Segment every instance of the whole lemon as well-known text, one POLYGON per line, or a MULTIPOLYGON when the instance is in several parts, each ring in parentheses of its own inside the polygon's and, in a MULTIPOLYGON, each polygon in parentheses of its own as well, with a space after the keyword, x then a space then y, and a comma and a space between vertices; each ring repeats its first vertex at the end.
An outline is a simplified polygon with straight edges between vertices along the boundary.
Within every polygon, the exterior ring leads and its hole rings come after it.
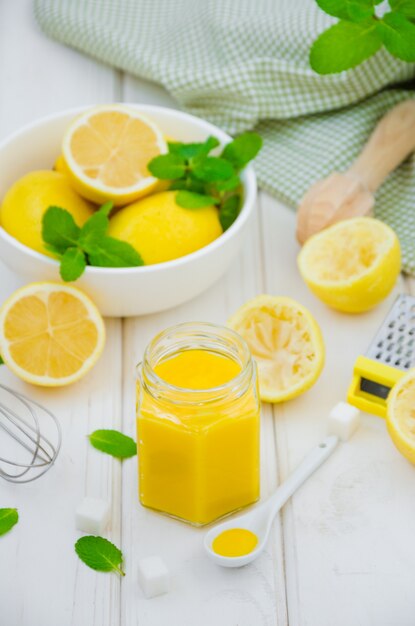
POLYGON ((67 174, 67 167, 62 154, 60 154, 57 158, 55 162, 53 167, 54 171, 64 174, 67 174))
POLYGON ((58 206, 65 209, 71 213, 76 223, 80 226, 94 213, 93 205, 79 196, 72 188, 66 176, 57 172, 44 170, 46 171, 35 171, 25 175, 13 184, 6 194, 0 209, 0 224, 8 233, 27 246, 32 249, 49 256, 54 256, 44 248, 42 236, 42 217, 49 206, 58 206))
POLYGON ((130 243, 140 254, 146 264, 154 264, 169 261, 189 254, 207 245, 222 234, 222 229, 219 221, 218 210, 213 206, 196 209, 183 208, 176 203, 176 191, 165 191, 144 198, 119 210, 110 220, 109 235, 130 243))

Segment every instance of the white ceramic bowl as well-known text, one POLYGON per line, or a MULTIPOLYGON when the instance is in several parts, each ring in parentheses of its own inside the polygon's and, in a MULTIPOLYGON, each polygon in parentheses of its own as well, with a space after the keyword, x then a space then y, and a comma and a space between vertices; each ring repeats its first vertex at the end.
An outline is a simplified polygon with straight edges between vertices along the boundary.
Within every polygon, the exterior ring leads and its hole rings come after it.
MULTIPOLYGON (((225 272, 240 249, 247 232, 247 227, 255 206, 256 192, 256 179, 252 167, 248 166, 243 173, 244 201, 240 214, 232 226, 214 242, 191 254, 169 262, 134 268, 104 268, 88 267, 83 275, 75 284, 88 293, 105 316, 135 316, 160 311, 181 304, 205 290, 225 272)), ((50 169, 60 152, 63 134, 69 122, 79 113, 89 107, 81 107, 49 116, 24 127, 0 144, 0 199, 14 182, 29 171, 41 169, 50 169)), ((29 281, 59 280, 59 267, 56 261, 33 250, 20 243, 0 227, 0 259, 12 270, 29 281)), ((186 142, 203 140, 209 135, 214 135, 225 145, 231 138, 218 128, 196 117, 171 109, 155 106, 131 104, 157 123, 165 134, 186 142)))

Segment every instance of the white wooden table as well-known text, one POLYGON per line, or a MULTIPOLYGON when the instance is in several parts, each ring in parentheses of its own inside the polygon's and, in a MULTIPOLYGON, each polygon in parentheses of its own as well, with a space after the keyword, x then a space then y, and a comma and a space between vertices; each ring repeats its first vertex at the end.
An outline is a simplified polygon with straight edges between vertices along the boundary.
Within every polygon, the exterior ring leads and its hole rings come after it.
MULTIPOLYGON (((225 277, 201 297, 166 313, 127 320, 107 319, 108 338, 105 354, 91 374, 77 385, 63 390, 45 391, 26 387, 2 367, 0 381, 31 394, 55 411, 63 428, 63 446, 57 465, 41 480, 20 487, 0 482, 0 507, 18 507, 20 523, 0 541, 0 626, 344 626, 415 626, 415 469, 399 455, 386 434, 383 420, 367 415, 354 439, 341 447, 285 507, 274 526, 266 553, 256 562, 239 570, 224 570, 209 562, 202 551, 202 532, 142 509, 137 501, 136 459, 121 463, 90 448, 85 436, 96 428, 117 428, 134 436, 134 369, 148 340, 167 325, 196 319, 221 323, 245 300, 262 292, 293 296, 312 310, 323 329, 327 350, 327 364, 319 381, 311 391, 294 401, 273 408, 265 404, 262 415, 262 497, 269 495, 325 432, 325 420, 330 408, 345 396, 355 357, 365 350, 394 296, 372 313, 354 317, 331 313, 308 292, 297 272, 293 213, 262 192, 259 199, 256 223, 245 249, 225 277), (125 552, 126 578, 93 572, 78 560, 72 547, 79 535, 74 526, 74 509, 85 495, 107 498, 112 501, 112 526, 107 536, 125 552), (137 559, 152 554, 161 554, 173 574, 170 594, 146 601, 137 585, 137 559)), ((30 0, 0 1, 0 137, 37 117, 76 105, 128 100, 176 106, 163 89, 115 71, 47 39, 33 22, 30 0)), ((0 270, 0 301, 21 282, 1 265, 0 270)), ((400 281, 399 290, 410 290, 410 282, 400 281)))

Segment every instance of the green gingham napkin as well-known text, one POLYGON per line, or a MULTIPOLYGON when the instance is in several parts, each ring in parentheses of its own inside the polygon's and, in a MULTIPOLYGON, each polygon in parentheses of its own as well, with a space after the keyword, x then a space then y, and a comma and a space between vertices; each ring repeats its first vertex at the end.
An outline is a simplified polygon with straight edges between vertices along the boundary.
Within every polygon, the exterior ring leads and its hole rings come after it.
MULTIPOLYGON (((264 137, 264 147, 256 163, 260 186, 293 207, 312 183, 333 171, 345 169, 358 153, 376 122, 389 108, 401 100, 415 96, 413 90, 395 87, 399 83, 415 78, 415 65, 399 61, 383 50, 357 68, 337 75, 318 76, 308 66, 308 52, 312 41, 334 21, 318 9, 314 0, 35 0, 35 12, 38 22, 47 34, 62 42, 75 47, 103 61, 136 75, 162 83, 183 108, 215 123, 231 133, 254 128, 264 137)), ((376 197, 376 215, 392 226, 399 236, 403 250, 404 269, 415 275, 415 159, 413 155, 383 184, 376 197)))

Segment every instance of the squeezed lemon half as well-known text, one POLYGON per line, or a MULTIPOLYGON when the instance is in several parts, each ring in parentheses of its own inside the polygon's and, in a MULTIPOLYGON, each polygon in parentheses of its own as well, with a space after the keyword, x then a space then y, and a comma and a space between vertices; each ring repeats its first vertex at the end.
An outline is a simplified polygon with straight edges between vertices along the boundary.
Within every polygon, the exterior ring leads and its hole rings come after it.
POLYGON ((387 406, 387 416, 386 421, 389 434, 394 444, 397 448, 411 463, 415 464, 415 369, 412 369, 401 379, 394 386, 388 397, 387 406))
POLYGON ((260 295, 249 301, 239 309, 228 321, 228 325, 245 339, 258 366, 260 395, 261 400, 276 403, 293 398, 303 393, 315 383, 321 372, 324 363, 325 349, 320 329, 312 314, 304 307, 290 298, 267 295, 260 295))
POLYGON ((85 375, 97 361, 103 349, 105 341, 105 327, 100 313, 89 297, 76 288, 52 282, 30 284, 18 290, 7 299, 0 310, 0 352, 7 366, 20 378, 30 383, 43 386, 58 386, 70 384, 85 375))
POLYGON ((62 148, 63 162, 59 164, 67 173, 77 191, 86 198, 98 203, 102 203, 111 200, 117 205, 124 205, 151 192, 158 184, 158 180, 151 176, 147 168, 149 161, 156 156, 167 151, 167 145, 162 133, 153 122, 133 108, 123 105, 108 105, 94 108, 85 112, 73 120, 65 134, 62 148))
POLYGON ((394 287, 401 268, 401 258, 399 241, 394 231, 382 222, 374 218, 360 217, 340 222, 311 237, 304 245, 298 257, 298 264, 301 275, 312 292, 321 300, 329 306, 340 311, 353 313, 364 312, 374 307, 386 297, 394 287))

